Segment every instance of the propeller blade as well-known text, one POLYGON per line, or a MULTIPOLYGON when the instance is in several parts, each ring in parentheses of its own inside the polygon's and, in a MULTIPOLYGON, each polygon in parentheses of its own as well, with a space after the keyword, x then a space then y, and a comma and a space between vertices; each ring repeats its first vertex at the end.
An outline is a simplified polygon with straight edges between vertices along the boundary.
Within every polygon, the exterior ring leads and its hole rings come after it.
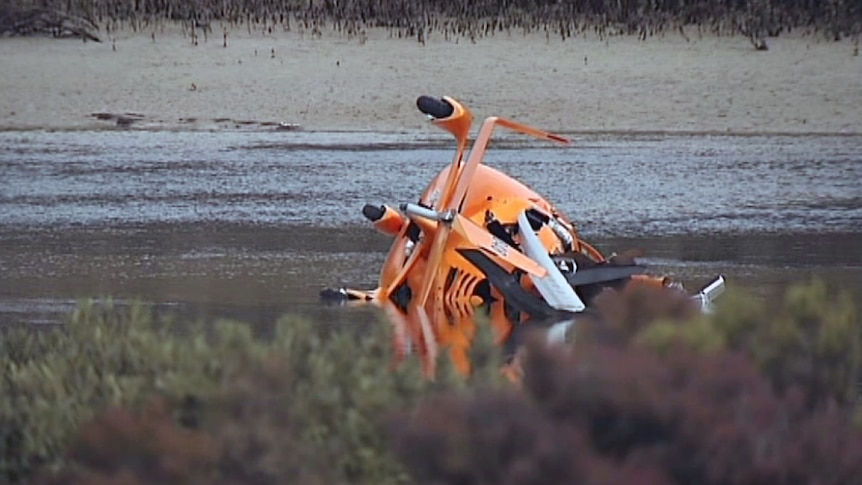
POLYGON ((450 165, 450 169, 447 175, 447 179, 441 190, 439 197, 434 205, 436 211, 440 211, 447 203, 459 179, 462 172, 462 168, 461 163, 463 159, 463 154, 466 147, 467 139, 458 140, 458 147, 450 165))
MULTIPOLYGON (((458 149, 452 161, 446 181, 435 206, 435 212, 456 211, 455 218, 451 226, 468 241, 515 267, 523 270, 537 277, 544 277, 548 271, 537 263, 460 214, 460 207, 477 169, 483 158, 485 150, 496 125, 539 138, 566 144, 570 142, 565 138, 506 119, 490 117, 483 122, 466 162, 462 164, 463 152, 466 145, 466 136, 458 137, 458 149)), ((419 295, 419 303, 423 308, 426 304, 432 288, 436 282, 441 256, 448 242, 450 224, 443 223, 438 226, 428 257, 428 262, 419 295)), ((412 264, 399 274, 395 281, 399 283, 412 267, 412 264)), ((460 104, 449 98, 444 98, 459 112, 460 104)), ((420 241, 414 250, 419 250, 420 241)))

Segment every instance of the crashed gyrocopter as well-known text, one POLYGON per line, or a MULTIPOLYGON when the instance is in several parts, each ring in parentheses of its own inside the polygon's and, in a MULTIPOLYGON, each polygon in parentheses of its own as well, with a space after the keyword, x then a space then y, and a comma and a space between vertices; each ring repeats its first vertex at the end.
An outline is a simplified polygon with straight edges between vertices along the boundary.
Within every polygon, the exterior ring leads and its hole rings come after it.
MULTIPOLYGON (((460 373, 469 374, 471 366, 468 353, 476 328, 476 316, 481 312, 494 328, 498 344, 511 346, 519 327, 530 325, 547 329, 549 341, 562 340, 599 293, 609 287, 617 289, 639 284, 668 287, 669 278, 646 275, 644 267, 627 258, 606 258, 597 249, 580 239, 573 223, 545 199, 520 182, 482 163, 494 129, 499 127, 564 145, 570 143, 566 138, 499 117, 486 118, 468 151, 468 139, 473 119, 471 112, 454 98, 421 96, 417 101, 418 108, 437 126, 453 134, 458 144, 452 162, 434 178, 416 203, 403 203, 398 207, 366 205, 362 212, 378 230, 395 238, 379 276, 379 288, 369 291, 347 289, 323 290, 322 297, 377 304, 385 310, 395 327, 394 342, 398 357, 415 352, 421 357, 426 374, 432 377, 439 352, 447 351, 460 373)), ((690 299, 704 311, 708 311, 714 299, 725 290, 721 275, 690 299)))

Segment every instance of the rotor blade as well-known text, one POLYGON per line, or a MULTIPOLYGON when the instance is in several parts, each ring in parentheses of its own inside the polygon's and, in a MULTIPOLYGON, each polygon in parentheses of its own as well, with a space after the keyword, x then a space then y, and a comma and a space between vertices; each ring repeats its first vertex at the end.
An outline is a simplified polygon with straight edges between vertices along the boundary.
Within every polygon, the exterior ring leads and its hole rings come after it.
POLYGON ((566 145, 569 145, 571 142, 568 138, 558 135, 507 119, 503 118, 498 118, 496 124, 502 127, 541 139, 555 142, 566 145))
POLYGON ((552 260, 547 251, 533 230, 528 220, 526 212, 522 212, 518 217, 519 234, 522 240, 521 244, 526 254, 547 270, 546 276, 532 278, 533 282, 548 304, 557 309, 573 312, 580 312, 585 309, 585 305, 572 288, 552 260))
MULTIPOLYGON (((489 117, 483 123, 470 151, 467 161, 463 165, 458 176, 457 182, 451 194, 446 197, 441 197, 445 205, 440 205, 440 210, 458 209, 461 205, 477 168, 481 162, 495 126, 499 126, 531 136, 563 144, 571 143, 567 138, 503 118, 495 117, 489 117)), ((443 191, 444 196, 448 195, 443 191)))
MULTIPOLYGON (((459 190, 465 192, 482 157, 481 150, 477 157, 473 155, 473 149, 467 164, 460 165, 463 149, 462 143, 459 141, 458 151, 453 159, 446 182, 436 205, 438 212, 445 208, 447 210, 452 205, 453 195, 458 194, 459 190), (464 183, 464 189, 460 188, 464 183)), ((418 302, 424 308, 431 290, 435 283, 440 259, 448 241, 448 236, 452 226, 448 223, 440 223, 436 232, 433 243, 429 250, 425 274, 419 291, 418 302)), ((486 121, 482 128, 482 133, 486 133, 484 137, 486 144, 494 125, 486 121)), ((457 196, 458 206, 464 194, 457 196)))
POLYGON ((538 277, 543 277, 547 274, 547 270, 530 258, 491 234, 483 228, 467 218, 459 214, 454 217, 452 225, 454 230, 471 244, 483 250, 515 267, 538 277))

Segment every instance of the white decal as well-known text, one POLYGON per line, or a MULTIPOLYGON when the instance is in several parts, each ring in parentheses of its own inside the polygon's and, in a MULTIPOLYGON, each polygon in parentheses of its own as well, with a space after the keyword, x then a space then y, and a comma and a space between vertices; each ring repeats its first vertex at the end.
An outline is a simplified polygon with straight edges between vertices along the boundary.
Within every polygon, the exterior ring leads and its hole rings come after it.
POLYGON ((508 253, 508 245, 501 240, 495 237, 492 241, 491 247, 493 251, 499 254, 504 257, 506 257, 508 253))

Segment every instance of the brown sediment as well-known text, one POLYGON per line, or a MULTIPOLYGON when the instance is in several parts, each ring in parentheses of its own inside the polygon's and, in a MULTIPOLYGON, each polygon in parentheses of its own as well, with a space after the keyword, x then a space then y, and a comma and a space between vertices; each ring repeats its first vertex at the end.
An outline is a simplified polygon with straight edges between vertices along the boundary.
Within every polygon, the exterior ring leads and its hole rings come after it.
POLYGON ((498 35, 467 44, 428 32, 424 45, 390 38, 388 29, 368 29, 362 39, 328 31, 313 39, 296 29, 263 34, 231 29, 232 41, 226 49, 219 40, 189 45, 180 24, 161 25, 154 44, 149 31, 112 30, 121 54, 104 45, 37 38, 0 39, 0 55, 7 67, 0 76, 0 129, 86 129, 104 126, 89 115, 94 112, 142 114, 132 129, 227 129, 234 119, 301 127, 305 130, 408 131, 425 129, 425 121, 412 107, 419 94, 450 95, 468 104, 478 117, 501 115, 552 130, 571 132, 859 133, 862 116, 862 90, 858 89, 860 65, 850 40, 835 43, 795 34, 769 39, 769 52, 755 52, 747 38, 668 34, 645 43, 633 36, 605 38, 592 34, 562 42, 537 34, 498 35), (278 50, 276 59, 253 53, 278 50))

